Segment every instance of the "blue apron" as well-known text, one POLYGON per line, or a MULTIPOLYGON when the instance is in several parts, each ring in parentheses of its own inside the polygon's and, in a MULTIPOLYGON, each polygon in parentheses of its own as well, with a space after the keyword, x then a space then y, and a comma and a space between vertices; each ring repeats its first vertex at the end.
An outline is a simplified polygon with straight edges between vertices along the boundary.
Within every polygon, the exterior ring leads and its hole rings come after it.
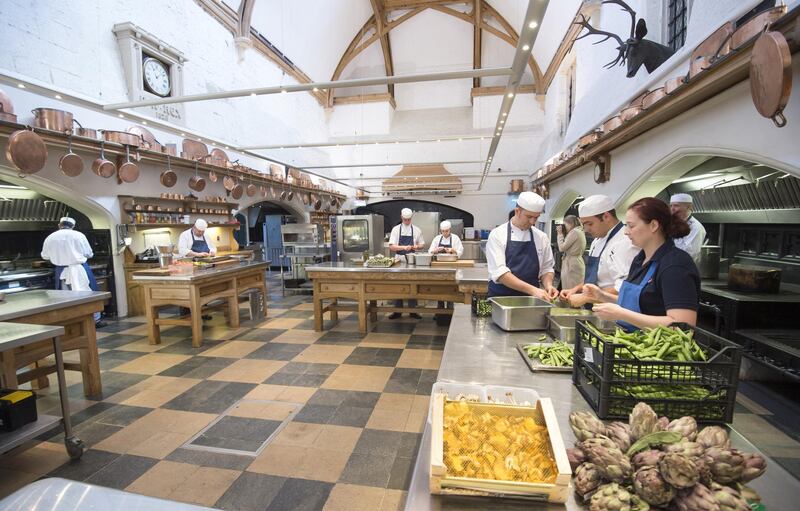
MULTIPOLYGON (((511 241, 511 222, 507 223, 507 243, 505 251, 506 265, 514 276, 525 282, 537 287, 540 287, 539 275, 540 267, 537 251, 534 239, 534 233, 532 227, 530 230, 531 237, 530 241, 511 241)), ((499 296, 526 296, 522 292, 509 288, 503 284, 497 283, 490 279, 488 290, 488 297, 499 296)))
POLYGON ((452 248, 452 238, 451 236, 448 240, 448 244, 444 244, 444 238, 442 235, 439 240, 438 247, 445 248, 452 248))
MULTIPOLYGON (((98 286, 94 275, 90 267, 86 261, 82 265, 87 275, 89 281, 90 289, 93 291, 98 291, 98 286)), ((62 289, 62 281, 60 277, 66 266, 56 266, 54 271, 55 281, 54 287, 57 291, 62 289)))
MULTIPOLYGON (((411 231, 411 235, 402 235, 402 225, 400 228, 400 234, 398 242, 398 245, 414 245, 414 229, 413 225, 410 225, 411 231)), ((396 254, 400 255, 404 255, 410 252, 415 252, 415 250, 413 249, 409 251, 403 250, 397 251, 396 254)))
POLYGON ((611 231, 607 238, 603 247, 597 256, 588 256, 585 271, 585 275, 584 284, 593 284, 597 285, 598 279, 600 259, 604 250, 617 232, 620 231, 623 225, 622 223, 618 223, 611 231))
MULTIPOLYGON (((639 284, 634 284, 628 281, 624 281, 620 289, 617 302, 623 308, 636 312, 641 312, 640 301, 641 294, 655 273, 658 266, 657 262, 653 261, 639 284)), ((626 322, 619 320, 616 323, 628 332, 638 330, 639 328, 626 322)))
POLYGON ((210 253, 210 248, 206 240, 204 234, 199 240, 194 237, 193 231, 191 234, 193 242, 191 249, 192 252, 199 253, 210 253))

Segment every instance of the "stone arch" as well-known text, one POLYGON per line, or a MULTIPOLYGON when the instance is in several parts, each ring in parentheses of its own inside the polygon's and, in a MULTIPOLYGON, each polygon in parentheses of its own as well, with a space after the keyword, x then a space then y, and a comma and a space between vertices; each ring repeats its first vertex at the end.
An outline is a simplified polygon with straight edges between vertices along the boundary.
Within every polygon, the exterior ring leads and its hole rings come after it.
POLYGON ((548 215, 548 219, 552 220, 563 217, 569 208, 581 194, 578 192, 570 188, 562 192, 558 199, 554 202, 551 210, 548 215))

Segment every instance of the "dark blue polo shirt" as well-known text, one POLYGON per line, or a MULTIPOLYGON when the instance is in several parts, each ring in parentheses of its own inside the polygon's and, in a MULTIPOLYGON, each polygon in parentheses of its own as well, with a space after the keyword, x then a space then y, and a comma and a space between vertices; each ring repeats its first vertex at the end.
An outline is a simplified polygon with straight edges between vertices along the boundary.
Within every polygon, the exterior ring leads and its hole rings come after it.
POLYGON ((653 262, 658 262, 658 266, 653 277, 643 290, 640 299, 641 312, 646 315, 665 316, 667 310, 676 309, 698 310, 700 293, 700 276, 696 265, 688 253, 676 247, 672 240, 667 240, 656 252, 651 260, 643 266, 645 254, 642 250, 633 260, 626 281, 639 285, 653 262))

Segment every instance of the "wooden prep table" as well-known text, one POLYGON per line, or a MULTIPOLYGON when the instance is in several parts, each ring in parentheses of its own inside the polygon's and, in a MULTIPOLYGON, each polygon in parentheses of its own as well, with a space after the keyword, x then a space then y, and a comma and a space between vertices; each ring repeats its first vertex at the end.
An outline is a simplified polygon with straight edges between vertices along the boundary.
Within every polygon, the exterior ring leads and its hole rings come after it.
POLYGON ((260 289, 264 297, 264 314, 267 315, 267 301, 266 270, 269 263, 248 261, 216 268, 197 270, 186 274, 164 272, 159 274, 157 270, 144 270, 132 272, 132 280, 142 285, 147 319, 149 344, 160 344, 160 325, 181 325, 190 326, 192 330, 192 345, 199 348, 202 344, 202 308, 211 302, 219 300, 227 302, 229 325, 234 328, 239 327, 239 296, 247 290, 260 289), (163 318, 159 318, 159 309, 168 306, 179 306, 189 309, 189 316, 163 318))
MULTIPOLYGON (((63 368, 82 372, 84 395, 88 397, 100 395, 102 391, 96 333, 93 313, 102 311, 104 302, 111 298, 111 294, 107 292, 52 290, 32 290, 7 296, 5 302, 0 302, 0 321, 40 325, 63 326, 65 332, 61 339, 62 352, 79 350, 80 364, 65 363, 63 368)), ((48 341, 40 341, 0 353, 0 360, 5 378, 11 381, 14 374, 18 384, 36 380, 57 371, 54 365, 43 365, 16 375, 17 370, 31 365, 53 354, 53 344, 48 341)))
POLYGON ((440 314, 452 314, 452 309, 442 308, 400 308, 392 306, 378 306, 378 300, 410 299, 470 303, 473 290, 486 289, 487 285, 485 264, 470 268, 413 266, 399 263, 390 268, 366 268, 359 264, 338 262, 306 266, 306 273, 313 282, 313 296, 315 323, 315 330, 321 331, 323 327, 323 314, 330 311, 332 321, 337 321, 339 310, 358 310, 359 332, 366 333, 368 329, 368 321, 377 321, 377 312, 434 312, 440 314), (338 302, 339 298, 356 301, 355 307, 342 306, 338 302))

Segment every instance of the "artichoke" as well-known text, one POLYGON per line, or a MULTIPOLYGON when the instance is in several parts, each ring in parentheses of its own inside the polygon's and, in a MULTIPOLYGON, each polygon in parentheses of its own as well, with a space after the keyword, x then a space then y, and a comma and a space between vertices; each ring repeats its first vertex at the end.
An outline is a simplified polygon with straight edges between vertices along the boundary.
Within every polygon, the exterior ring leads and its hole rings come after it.
POLYGON ((707 426, 698 433, 695 441, 703 445, 707 448, 714 447, 720 447, 726 449, 730 447, 730 441, 728 433, 724 428, 717 426, 707 426))
POLYGON ((741 481, 746 483, 761 476, 765 471, 767 467, 767 463, 764 457, 756 453, 743 453, 742 455, 745 460, 745 466, 741 477, 741 481))
POLYGON ((634 493, 635 494, 631 494, 631 511, 650 511, 650 505, 644 500, 634 493))
POLYGON ((620 449, 625 453, 630 447, 632 442, 630 426, 622 422, 616 421, 607 425, 607 431, 606 435, 617 444, 620 449))
POLYGON ((602 486, 591 496, 589 511, 632 511, 632 507, 631 503, 632 497, 632 493, 616 483, 610 483, 602 486))
POLYGON ((732 488, 715 483, 712 483, 710 488, 716 501, 719 505, 721 511, 750 511, 750 508, 746 501, 739 492, 732 488))
POLYGON ((740 480, 743 474, 745 467, 745 460, 744 456, 734 449, 726 449, 718 447, 712 447, 705 450, 705 460, 709 468, 713 480, 717 482, 726 484, 740 480))
POLYGON ((569 462, 573 473, 577 470, 578 466, 586 461, 586 455, 578 446, 566 449, 569 462))
POLYGON ((588 439, 582 442, 577 445, 585 454, 587 448, 604 447, 610 449, 620 449, 616 442, 607 437, 603 435, 599 435, 595 437, 588 439))
POLYGON ((641 438, 651 433, 658 431, 657 427, 658 417, 649 405, 643 402, 639 402, 632 411, 629 416, 629 422, 631 430, 631 435, 634 440, 641 438))
POLYGON ((636 494, 650 504, 657 506, 663 506, 670 502, 676 495, 676 490, 664 480, 657 467, 650 466, 646 466, 637 471, 633 479, 633 483, 636 494))
POLYGON ((590 462, 594 464, 600 472, 604 479, 613 482, 621 483, 624 481, 629 480, 632 475, 633 470, 629 458, 615 445, 611 447, 602 444, 596 439, 591 439, 582 443, 581 447, 590 462))
POLYGON ((697 436, 698 429, 696 420, 690 416, 685 416, 678 419, 674 420, 669 423, 666 429, 668 431, 673 431, 679 433, 690 442, 694 442, 697 436))
POLYGON ((702 444, 696 442, 686 441, 664 446, 666 452, 682 454, 690 458, 696 458, 702 456, 706 449, 702 444))
POLYGON ((719 505, 715 499, 712 491, 704 485, 697 484, 688 490, 680 491, 673 501, 673 506, 679 511, 721 511, 719 505))
POLYGON ((694 458, 692 460, 695 464, 697 468, 699 476, 698 482, 710 488, 713 481, 712 475, 709 466, 709 464, 706 459, 704 455, 700 457, 694 458))
POLYGON ((656 430, 654 431, 667 431, 668 426, 670 422, 668 418, 664 416, 663 416, 658 419, 658 420, 656 424, 656 430))
POLYGON ((664 453, 658 450, 648 450, 639 453, 632 457, 631 461, 635 469, 639 469, 646 466, 657 466, 664 453))
POLYGON ((571 428, 577 440, 580 442, 597 436, 606 434, 606 428, 605 424, 590 412, 576 411, 570 414, 569 419, 571 428))
POLYGON ((751 502, 760 503, 761 499, 760 495, 754 490, 748 486, 740 483, 736 483, 736 489, 740 494, 746 501, 751 502))
POLYGON ((661 474, 668 483, 679 489, 691 487, 697 483, 699 478, 699 474, 695 463, 689 458, 681 454, 673 453, 666 453, 657 464, 661 474))
POLYGON ((595 465, 587 462, 588 463, 583 463, 576 469, 574 479, 573 480, 576 492, 582 497, 585 497, 599 487, 602 483, 602 475, 595 465))

